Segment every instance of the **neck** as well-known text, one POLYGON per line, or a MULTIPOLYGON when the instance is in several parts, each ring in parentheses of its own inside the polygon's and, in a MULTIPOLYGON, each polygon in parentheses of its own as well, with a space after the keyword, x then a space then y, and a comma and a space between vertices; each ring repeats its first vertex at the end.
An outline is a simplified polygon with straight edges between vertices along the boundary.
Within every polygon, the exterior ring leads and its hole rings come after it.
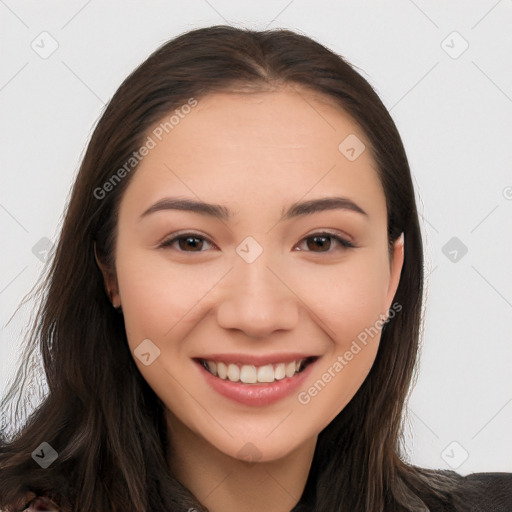
POLYGON ((260 462, 250 462, 232 457, 222 452, 187 427, 174 416, 168 413, 169 438, 168 463, 172 473, 210 512, 259 512, 263 510, 270 512, 290 512, 299 502, 306 484, 312 461, 317 440, 317 436, 311 439, 280 459, 260 462))

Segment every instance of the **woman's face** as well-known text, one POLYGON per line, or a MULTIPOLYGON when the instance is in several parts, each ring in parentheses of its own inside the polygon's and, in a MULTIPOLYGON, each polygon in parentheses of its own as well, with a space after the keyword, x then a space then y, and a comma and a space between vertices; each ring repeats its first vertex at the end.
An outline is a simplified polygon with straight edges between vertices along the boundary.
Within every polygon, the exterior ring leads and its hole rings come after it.
POLYGON ((340 109, 304 90, 283 89, 276 93, 212 94, 202 99, 167 130, 155 126, 146 134, 153 138, 120 203, 116 259, 117 282, 108 281, 114 292, 114 300, 121 303, 130 349, 141 374, 168 408, 169 428, 194 434, 228 456, 264 461, 282 457, 315 438, 351 400, 370 370, 378 348, 382 321, 392 304, 403 261, 402 245, 396 244, 393 259, 389 260, 385 198, 364 132, 340 109), (218 204, 219 210, 232 212, 229 217, 170 207, 175 198, 218 204), (292 378, 293 362, 315 355, 318 359, 292 378), (315 208, 316 200, 337 197, 346 198, 334 208, 315 208), (217 377, 207 371, 196 359, 210 360, 217 377), (237 367, 248 383, 238 383, 237 367), (227 363, 228 378, 222 380, 223 364, 227 363), (312 201, 308 208, 289 208, 312 201), (271 383, 249 383, 257 377, 271 383), (336 236, 355 247, 346 247, 336 236))

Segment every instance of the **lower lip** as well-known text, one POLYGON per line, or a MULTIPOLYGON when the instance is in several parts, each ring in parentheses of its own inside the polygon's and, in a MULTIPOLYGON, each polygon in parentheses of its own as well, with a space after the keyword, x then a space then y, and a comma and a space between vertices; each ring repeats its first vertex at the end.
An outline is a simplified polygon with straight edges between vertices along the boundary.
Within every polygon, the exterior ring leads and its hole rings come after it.
POLYGON ((232 400, 245 405, 254 406, 263 406, 272 404, 290 395, 299 389, 300 387, 309 376, 319 359, 317 359, 309 364, 302 372, 296 374, 292 377, 287 377, 272 383, 250 384, 244 384, 240 382, 233 382, 228 379, 224 380, 214 375, 204 368, 200 362, 196 362, 205 378, 207 383, 217 392, 221 395, 232 400))

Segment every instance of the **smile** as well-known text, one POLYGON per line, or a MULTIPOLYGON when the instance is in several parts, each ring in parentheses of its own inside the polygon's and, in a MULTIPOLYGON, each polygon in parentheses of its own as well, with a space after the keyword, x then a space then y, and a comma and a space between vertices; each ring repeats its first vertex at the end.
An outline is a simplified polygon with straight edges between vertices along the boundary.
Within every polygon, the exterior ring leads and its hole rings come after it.
POLYGON ((246 384, 251 384, 272 383, 287 378, 292 378, 295 374, 300 373, 312 362, 319 358, 314 356, 284 363, 268 364, 260 366, 230 363, 200 359, 199 360, 203 367, 213 375, 223 380, 228 380, 232 382, 240 382, 246 384))
POLYGON ((294 394, 310 379, 321 358, 319 355, 305 358, 259 366, 249 364, 243 365, 234 362, 230 363, 199 358, 193 358, 194 362, 205 382, 213 391, 222 396, 240 404, 257 407, 268 406, 294 394), (246 382, 242 380, 247 380, 255 382, 246 382))

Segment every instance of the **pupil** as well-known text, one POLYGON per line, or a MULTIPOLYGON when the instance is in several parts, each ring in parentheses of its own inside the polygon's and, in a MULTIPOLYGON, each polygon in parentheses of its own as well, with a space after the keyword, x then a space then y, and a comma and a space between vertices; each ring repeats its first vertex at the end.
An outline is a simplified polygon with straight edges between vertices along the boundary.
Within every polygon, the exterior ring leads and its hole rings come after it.
MULTIPOLYGON (((317 246, 320 246, 320 248, 324 248, 324 250, 328 250, 330 246, 330 239, 329 237, 325 236, 315 236, 311 238, 317 246), (327 239, 329 242, 325 243, 327 239)), ((312 248, 311 247, 308 243, 308 248, 312 248)))
POLYGON ((202 242, 196 237, 186 237, 179 240, 180 249, 188 248, 192 247, 193 248, 198 248, 198 246, 200 250, 202 242), (193 242, 195 241, 200 241, 197 243, 193 242))

